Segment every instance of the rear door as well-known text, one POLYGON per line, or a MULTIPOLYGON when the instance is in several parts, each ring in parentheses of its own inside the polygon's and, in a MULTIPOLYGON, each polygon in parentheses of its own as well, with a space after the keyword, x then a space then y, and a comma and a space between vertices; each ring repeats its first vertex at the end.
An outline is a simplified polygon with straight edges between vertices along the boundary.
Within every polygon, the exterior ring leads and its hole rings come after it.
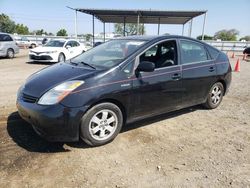
POLYGON ((178 108, 181 103, 182 90, 181 87, 182 83, 181 78, 181 70, 178 57, 176 40, 167 40, 154 45, 139 56, 137 58, 138 63, 145 61, 149 61, 154 63, 156 68, 153 72, 140 72, 133 81, 133 89, 132 93, 133 105, 133 110, 134 120, 138 117, 149 116, 169 111, 178 108))
POLYGON ((182 98, 183 106, 189 106, 198 104, 203 103, 207 96, 209 90, 212 85, 216 80, 216 67, 214 61, 210 57, 205 47, 202 43, 196 42, 195 41, 180 39, 180 50, 181 56, 182 72, 183 94, 182 98))

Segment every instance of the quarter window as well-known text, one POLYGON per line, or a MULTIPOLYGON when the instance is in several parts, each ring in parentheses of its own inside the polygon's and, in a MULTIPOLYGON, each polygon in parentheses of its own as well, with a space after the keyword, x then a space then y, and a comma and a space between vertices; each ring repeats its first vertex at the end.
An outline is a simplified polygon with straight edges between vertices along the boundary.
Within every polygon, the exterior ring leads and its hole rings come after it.
POLYGON ((207 51, 206 50, 203 45, 195 42, 181 40, 180 44, 181 52, 182 64, 186 64, 190 63, 197 62, 207 61, 208 59, 207 51))
POLYGON ((212 59, 216 59, 219 53, 218 50, 215 49, 209 46, 207 46, 207 49, 209 53, 212 58, 212 59))

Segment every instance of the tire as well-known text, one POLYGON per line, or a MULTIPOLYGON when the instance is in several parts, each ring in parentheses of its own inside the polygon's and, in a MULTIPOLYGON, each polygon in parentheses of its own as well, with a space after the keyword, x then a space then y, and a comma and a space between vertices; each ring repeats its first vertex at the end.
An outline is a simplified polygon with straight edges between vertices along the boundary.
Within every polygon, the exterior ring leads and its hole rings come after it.
POLYGON ((84 116, 82 117, 80 127, 80 136, 82 140, 86 143, 91 146, 98 146, 106 144, 110 142, 117 136, 121 129, 123 124, 123 115, 119 107, 112 103, 101 103, 94 106, 86 112, 84 116))
POLYGON ((224 87, 222 83, 220 82, 216 82, 210 89, 209 93, 208 94, 206 102, 203 105, 208 109, 213 109, 217 108, 220 104, 223 98, 224 92, 224 87))
POLYGON ((8 56, 6 57, 11 59, 14 58, 14 50, 12 49, 8 49, 7 52, 6 56, 8 56))
POLYGON ((60 53, 58 57, 58 62, 65 62, 65 55, 62 53, 60 53))

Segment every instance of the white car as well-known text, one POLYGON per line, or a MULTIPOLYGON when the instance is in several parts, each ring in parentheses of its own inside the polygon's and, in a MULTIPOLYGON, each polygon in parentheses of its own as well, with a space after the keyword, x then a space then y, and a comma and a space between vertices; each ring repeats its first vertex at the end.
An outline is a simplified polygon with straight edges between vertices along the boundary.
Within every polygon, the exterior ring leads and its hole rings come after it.
POLYGON ((29 57, 30 61, 49 62, 59 62, 63 61, 68 60, 79 55, 87 50, 85 46, 77 41, 72 39, 53 39, 43 46, 37 47, 29 51, 29 57))
POLYGON ((38 44, 35 40, 31 40, 26 37, 15 37, 15 39, 17 43, 17 44, 19 47, 34 48, 38 46, 38 44))

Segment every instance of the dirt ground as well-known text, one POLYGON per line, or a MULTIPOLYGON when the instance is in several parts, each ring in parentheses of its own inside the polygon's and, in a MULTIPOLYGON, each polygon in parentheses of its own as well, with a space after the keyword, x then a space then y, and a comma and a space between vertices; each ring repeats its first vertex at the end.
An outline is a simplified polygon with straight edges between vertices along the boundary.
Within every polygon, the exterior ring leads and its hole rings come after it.
MULTIPOLYGON (((224 98, 220 107, 214 110, 206 110, 199 106, 190 108, 148 119, 126 126, 112 143, 100 147, 90 148, 82 142, 72 143, 49 143, 37 136, 29 124, 22 120, 16 112, 15 101, 17 89, 31 73, 50 65, 27 63, 27 51, 23 50, 16 58, 11 60, 0 58, 0 181, 0 187, 133 187, 250 187, 250 80, 250 62, 241 62, 241 72, 233 74, 233 79, 230 91, 224 98)), ((232 67, 237 59, 231 59, 232 67)))

